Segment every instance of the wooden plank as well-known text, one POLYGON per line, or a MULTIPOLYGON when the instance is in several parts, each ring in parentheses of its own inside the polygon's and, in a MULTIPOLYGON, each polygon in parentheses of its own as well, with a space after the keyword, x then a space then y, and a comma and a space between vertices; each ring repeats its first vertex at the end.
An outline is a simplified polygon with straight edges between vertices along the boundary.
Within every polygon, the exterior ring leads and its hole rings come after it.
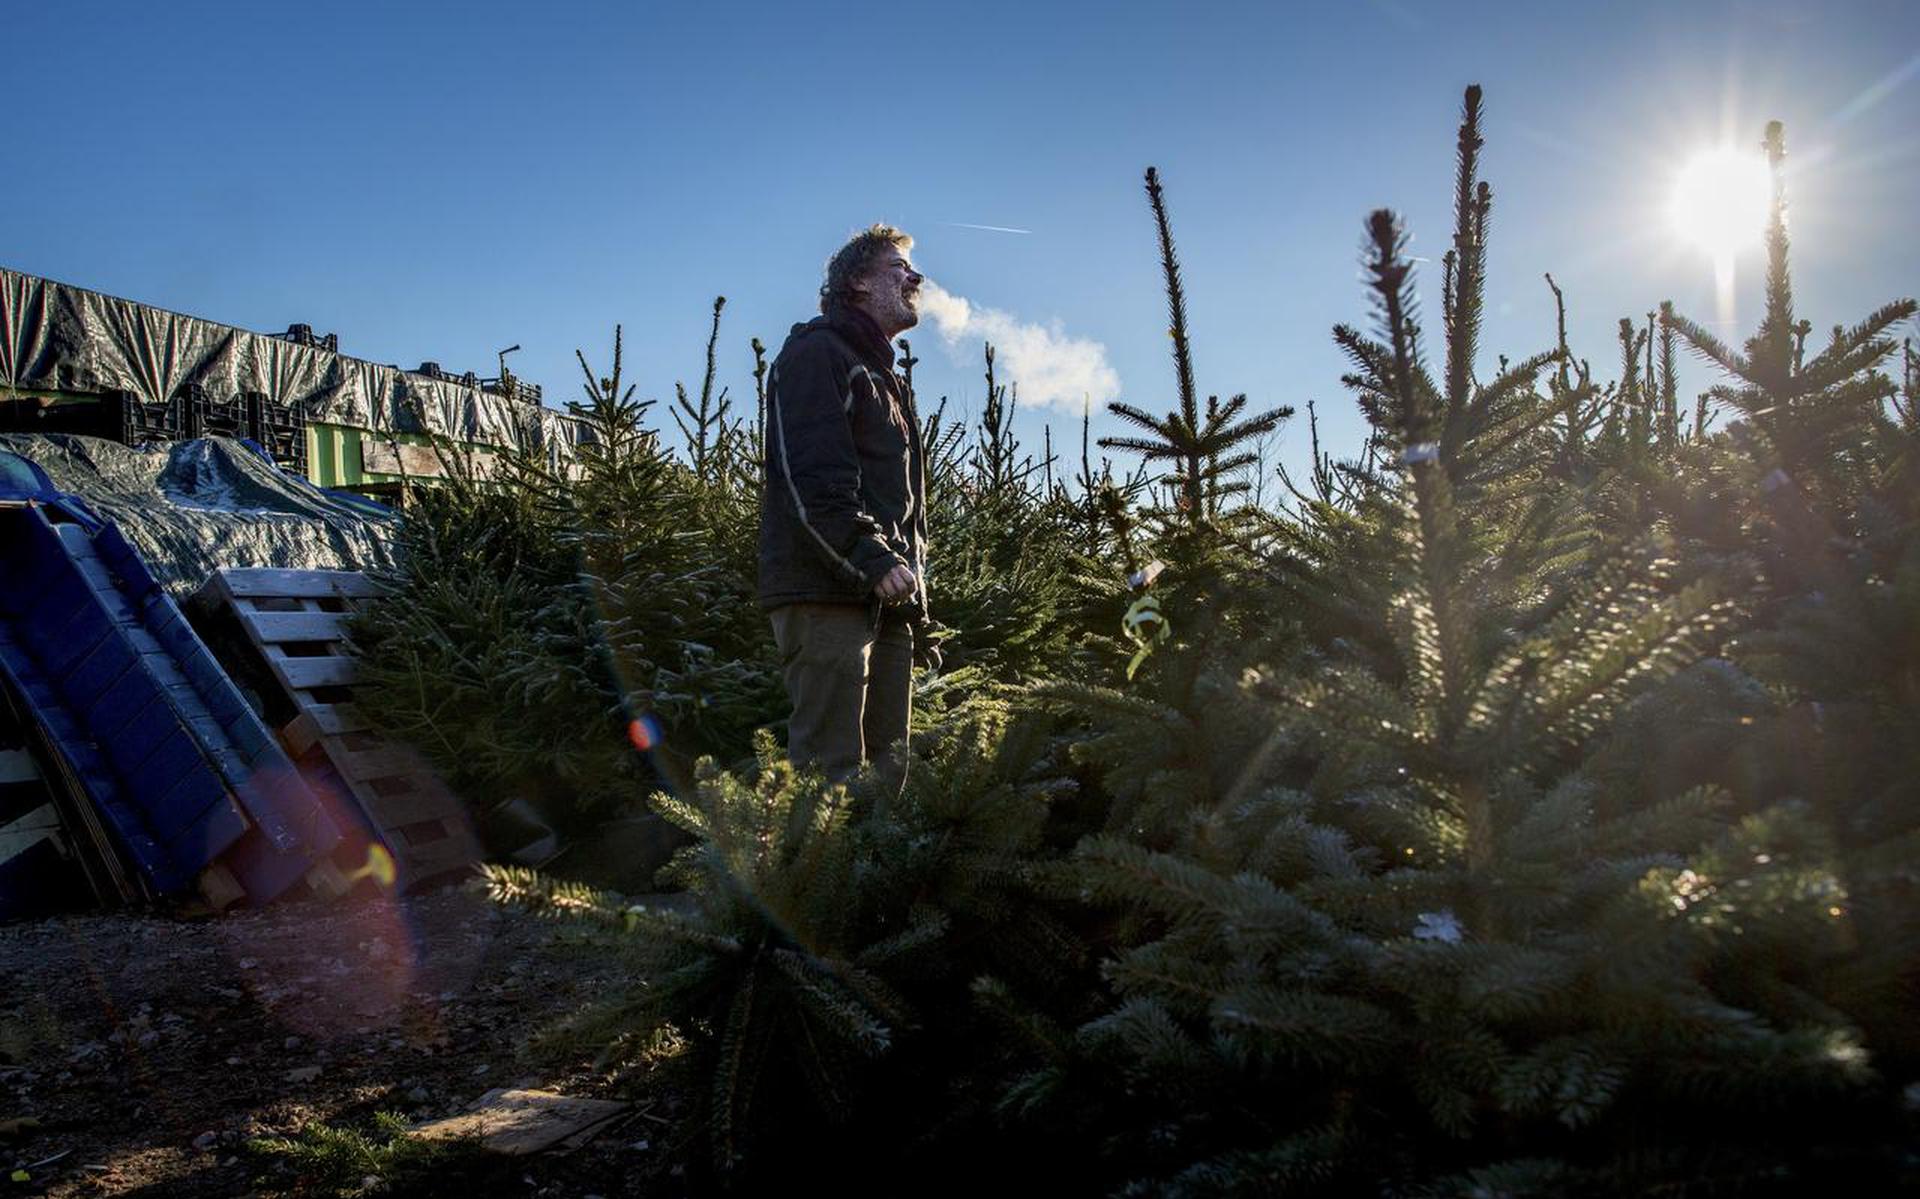
POLYGON ((406 884, 470 868, 482 855, 478 841, 463 827, 448 827, 449 836, 419 844, 410 843, 403 834, 383 830, 383 835, 392 847, 406 884))
MULTIPOLYGON (((343 632, 351 613, 325 611, 320 602, 330 597, 345 598, 350 609, 383 592, 356 572, 233 569, 219 572, 202 590, 202 601, 212 607, 228 606, 300 712, 278 732, 283 744, 296 759, 321 751, 361 808, 390 844, 405 878, 417 881, 466 868, 482 855, 462 801, 446 789, 422 757, 410 747, 379 741, 353 703, 315 703, 309 688, 353 685, 358 680, 358 663, 346 646, 343 632), (298 643, 335 652, 308 655, 287 653, 287 645, 298 643), (403 779, 408 786, 388 794, 374 784, 403 779), (429 838, 418 844, 401 829, 417 833, 430 829, 429 838)), ((324 867, 316 867, 305 880, 314 892, 327 895, 343 882, 324 867)))
POLYGON ((217 574, 229 595, 236 598, 260 596, 277 597, 378 597, 384 593, 380 586, 360 571, 301 570, 278 568, 224 568, 217 574))
POLYGON ((303 712, 279 730, 279 736, 283 746, 290 757, 297 760, 305 756, 308 752, 323 735, 310 712, 303 712))
POLYGON ((389 836, 397 848, 412 854, 435 854, 448 845, 473 847, 476 843, 472 828, 464 818, 456 815, 448 815, 443 806, 438 817, 418 818, 396 824, 389 836))
POLYGON ((368 726, 357 707, 350 703, 334 704, 310 704, 296 717, 280 730, 281 740, 294 758, 302 757, 321 738, 366 730, 368 726))
POLYGON ((306 707, 305 711, 314 721, 320 732, 335 735, 365 730, 370 727, 356 705, 350 702, 331 704, 313 704, 306 707))
POLYGON ((348 613, 311 611, 307 612, 250 612, 243 623, 251 628, 257 640, 263 645, 290 642, 341 641, 344 637, 348 613))
POLYGON ((315 895, 324 899, 334 899, 346 895, 352 888, 352 884, 334 863, 327 859, 321 859, 304 877, 304 881, 315 895))
POLYGON ((362 469, 371 472, 432 478, 443 477, 446 472, 440 458, 430 446, 384 441, 362 435, 361 440, 362 469))
POLYGON ((426 1141, 478 1139, 483 1150, 503 1155, 523 1156, 584 1140, 608 1128, 628 1107, 626 1103, 566 1096, 549 1091, 493 1089, 482 1096, 472 1112, 427 1123, 409 1131, 409 1136, 426 1141))
POLYGON ((349 685, 357 681, 357 660, 345 656, 293 657, 278 653, 277 646, 268 659, 275 673, 291 691, 323 686, 349 685))
POLYGON ((342 776, 351 781, 371 781, 412 775, 422 770, 418 758, 401 747, 384 744, 378 748, 354 752, 341 749, 333 738, 326 738, 329 756, 342 776))
MULTIPOLYGON (((368 472, 428 478, 438 478, 447 476, 448 466, 431 446, 384 440, 362 434, 361 440, 362 468, 368 472)), ((452 448, 444 452, 456 471, 463 465, 477 478, 488 479, 499 474, 499 454, 483 449, 452 448)))
POLYGON ((201 873, 198 881, 201 894, 210 907, 219 912, 244 900, 247 894, 245 889, 225 865, 216 862, 201 873))
POLYGON ((398 849, 400 866, 408 883, 463 872, 471 873, 480 856, 478 845, 471 837, 455 836, 428 845, 398 849))
MULTIPOLYGON (((399 795, 381 795, 363 784, 349 784, 361 804, 383 833, 408 825, 438 820, 454 820, 459 827, 464 828, 464 810, 454 798, 436 787, 399 795)), ((407 845, 395 845, 396 852, 405 852, 407 845)))

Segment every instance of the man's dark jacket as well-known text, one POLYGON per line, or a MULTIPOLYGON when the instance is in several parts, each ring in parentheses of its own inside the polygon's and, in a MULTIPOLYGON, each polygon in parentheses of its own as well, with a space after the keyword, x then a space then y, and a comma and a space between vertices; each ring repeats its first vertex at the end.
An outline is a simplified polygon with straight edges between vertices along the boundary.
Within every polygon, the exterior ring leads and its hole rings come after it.
POLYGON ((904 608, 917 623, 926 616, 924 573, 927 546, 924 458, 917 415, 909 389, 895 373, 892 349, 876 324, 859 311, 847 309, 795 326, 767 375, 765 461, 759 544, 758 598, 764 609, 797 602, 871 603, 874 585, 898 565, 907 565, 921 582, 904 608))

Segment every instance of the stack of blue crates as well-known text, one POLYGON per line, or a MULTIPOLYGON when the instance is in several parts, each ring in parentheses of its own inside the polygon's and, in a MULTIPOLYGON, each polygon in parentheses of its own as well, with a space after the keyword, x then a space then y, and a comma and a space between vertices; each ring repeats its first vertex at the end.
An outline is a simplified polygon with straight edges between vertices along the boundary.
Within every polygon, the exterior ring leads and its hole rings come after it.
POLYGON ((317 798, 120 531, 66 496, 32 500, 0 493, 0 679, 62 758, 65 776, 76 779, 123 862, 150 897, 190 893, 209 866, 222 865, 250 902, 266 902, 294 888, 353 832, 354 814, 331 811, 317 798))

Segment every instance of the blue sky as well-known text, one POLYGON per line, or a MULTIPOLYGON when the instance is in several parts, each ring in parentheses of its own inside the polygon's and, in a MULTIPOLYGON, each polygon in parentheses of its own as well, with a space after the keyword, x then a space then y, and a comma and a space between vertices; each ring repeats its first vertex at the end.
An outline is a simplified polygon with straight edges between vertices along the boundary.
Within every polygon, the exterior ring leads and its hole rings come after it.
MULTIPOLYGON (((296 320, 339 334, 343 351, 377 361, 492 373, 497 348, 522 344, 510 365, 557 401, 580 395, 575 347, 603 366, 616 321, 626 326, 628 375, 665 407, 676 379, 698 382, 712 297, 726 294, 721 381, 751 399, 749 337, 773 344, 811 312, 822 261, 851 230, 878 218, 914 232, 920 266, 947 290, 1023 325, 1098 344, 1125 400, 1161 412, 1175 401, 1153 227, 1139 181, 1147 164, 1160 168, 1185 269, 1200 389, 1301 408, 1278 452, 1298 469, 1306 452, 1305 401, 1318 400, 1326 444, 1347 453, 1360 431, 1327 330, 1368 313, 1356 266, 1362 218, 1379 205, 1404 213, 1418 253, 1439 258, 1448 236, 1454 125, 1465 84, 1486 87, 1485 172, 1495 191, 1485 351, 1517 356, 1552 344, 1551 271, 1567 292, 1575 350, 1612 378, 1615 322, 1672 298, 1685 313, 1718 320, 1711 265, 1669 233, 1663 209, 1676 169, 1695 150, 1722 141, 1752 146, 1768 118, 1787 123, 1798 307, 1820 330, 1920 289, 1920 3, 1628 3, 1068 4, 357 4, 287 6, 9 1, 8 171, 0 195, 0 264, 244 327, 274 331, 296 320)), ((921 327, 921 397, 978 408, 978 342, 921 327)), ((1078 415, 1028 404, 1019 431, 1036 447, 1048 419, 1058 446, 1077 444, 1078 415)), ((1748 334, 1758 307, 1758 248, 1739 258, 1735 337, 1748 334)), ((1437 261, 1422 276, 1428 313, 1436 313, 1437 261)), ((1714 380, 1697 366, 1684 379, 1688 393, 1714 380)), ((1121 431, 1097 412, 1095 434, 1121 431)))

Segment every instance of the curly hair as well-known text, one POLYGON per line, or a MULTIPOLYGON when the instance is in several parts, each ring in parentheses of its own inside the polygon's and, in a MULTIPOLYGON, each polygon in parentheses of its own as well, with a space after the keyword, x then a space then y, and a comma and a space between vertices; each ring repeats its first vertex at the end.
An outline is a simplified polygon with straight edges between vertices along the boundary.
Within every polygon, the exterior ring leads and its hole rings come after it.
POLYGON ((876 223, 856 234, 832 255, 826 266, 825 277, 820 289, 820 309, 823 314, 850 303, 854 295, 853 281, 862 274, 888 249, 910 250, 915 240, 901 229, 882 223, 876 223))

